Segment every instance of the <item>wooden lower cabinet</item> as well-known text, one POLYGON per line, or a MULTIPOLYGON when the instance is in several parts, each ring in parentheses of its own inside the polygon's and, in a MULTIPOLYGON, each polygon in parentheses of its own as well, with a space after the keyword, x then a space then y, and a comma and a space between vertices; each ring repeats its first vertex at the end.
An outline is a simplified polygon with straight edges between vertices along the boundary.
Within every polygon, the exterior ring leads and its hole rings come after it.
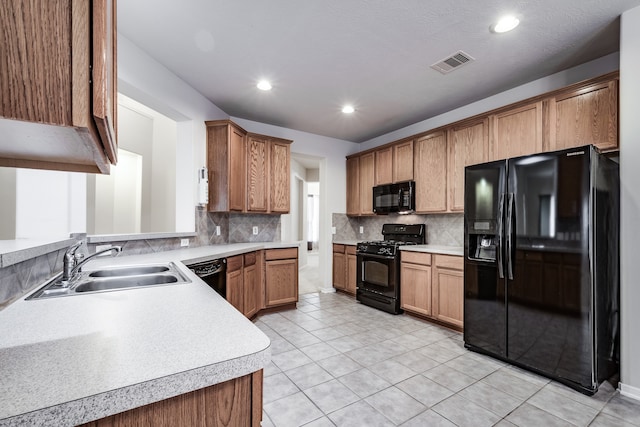
POLYGON ((260 278, 260 257, 258 252, 253 252, 243 255, 244 266, 243 271, 244 293, 244 309, 243 314, 248 318, 250 318, 257 314, 261 307, 261 299, 260 297, 262 288, 260 278))
POLYGON ((350 294, 355 295, 357 288, 357 265, 356 246, 352 245, 346 245, 346 252, 347 266, 346 270, 347 272, 346 281, 346 287, 345 291, 350 294))
POLYGON ((229 303, 233 305, 236 309, 242 313, 244 313, 244 285, 243 262, 243 256, 241 255, 227 258, 226 287, 226 298, 229 303))
POLYGON ((251 374, 198 390, 167 399, 84 424, 81 427, 117 427, 140 426, 168 427, 181 426, 203 427, 244 426, 258 427, 261 423, 262 413, 263 370, 251 374))
POLYGON ((434 257, 434 265, 432 281, 433 283, 433 314, 436 319, 445 323, 461 328, 463 327, 463 316, 464 294, 463 257, 443 255, 436 254, 434 257))
POLYGON ((273 249, 265 251, 265 307, 271 307, 298 302, 298 248, 288 248, 286 249, 273 249))
POLYGON ((332 266, 333 288, 344 291, 346 288, 346 262, 345 245, 339 244, 333 244, 333 268, 332 266))
POLYGON ((458 328, 463 328, 464 283, 463 278, 463 257, 407 251, 401 251, 401 308, 408 312, 418 314, 458 328))
POLYGON ((431 254, 402 251, 401 256, 401 308, 405 310, 427 316, 432 316, 432 283, 431 260, 431 254))

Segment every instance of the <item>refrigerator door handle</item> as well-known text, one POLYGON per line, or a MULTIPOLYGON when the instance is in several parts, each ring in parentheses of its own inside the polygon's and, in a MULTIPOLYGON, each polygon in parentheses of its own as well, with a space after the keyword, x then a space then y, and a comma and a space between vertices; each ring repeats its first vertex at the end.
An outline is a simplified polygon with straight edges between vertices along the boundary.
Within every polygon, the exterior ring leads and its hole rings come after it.
POLYGON ((504 216, 504 204, 505 194, 501 193, 499 197, 498 210, 498 222, 497 226, 498 230, 498 245, 497 258, 499 278, 504 280, 504 275, 503 258, 502 254, 504 246, 503 218, 504 216))
POLYGON ((513 213, 514 203, 514 193, 508 193, 507 200, 507 223, 506 227, 507 231, 506 241, 507 249, 506 253, 507 261, 507 275, 509 280, 513 280, 513 261, 512 257, 513 251, 513 219, 514 211, 513 213))

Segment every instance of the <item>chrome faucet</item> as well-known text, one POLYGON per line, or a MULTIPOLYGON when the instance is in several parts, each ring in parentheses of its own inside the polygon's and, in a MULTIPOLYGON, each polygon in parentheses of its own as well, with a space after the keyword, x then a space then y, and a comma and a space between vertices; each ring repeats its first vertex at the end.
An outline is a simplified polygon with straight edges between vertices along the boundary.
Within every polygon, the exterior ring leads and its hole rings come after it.
POLYGON ((76 255, 76 252, 83 243, 83 241, 79 241, 67 249, 64 255, 63 262, 63 269, 62 276, 60 280, 60 285, 63 287, 68 287, 73 280, 76 274, 80 272, 81 267, 90 260, 99 255, 111 251, 115 251, 115 257, 121 252, 122 248, 119 246, 114 246, 94 253, 79 261, 81 257, 76 255))

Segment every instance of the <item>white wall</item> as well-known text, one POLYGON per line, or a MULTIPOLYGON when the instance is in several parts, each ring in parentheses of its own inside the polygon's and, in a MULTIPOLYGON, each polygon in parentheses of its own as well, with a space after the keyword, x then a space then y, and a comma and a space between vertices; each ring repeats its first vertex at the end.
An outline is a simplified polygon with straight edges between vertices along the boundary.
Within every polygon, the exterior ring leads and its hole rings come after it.
POLYGON ((15 208, 16 200, 16 169, 12 168, 0 167, 0 240, 15 240, 15 232, 16 212, 15 208))
POLYGON ((195 218, 197 169, 205 165, 206 129, 203 121, 229 118, 227 114, 170 71, 132 43, 123 34, 118 34, 118 89, 122 93, 178 122, 177 129, 177 146, 175 151, 176 169, 176 231, 195 231, 195 218))
POLYGON ((580 81, 618 70, 619 66, 619 53, 614 53, 581 65, 528 83, 442 114, 372 139, 363 143, 358 151, 368 149, 452 123, 470 117, 532 97, 564 87, 580 81))
POLYGON ((638 307, 640 300, 640 287, 638 281, 640 277, 640 264, 638 260, 638 243, 640 239, 640 190, 638 186, 640 179, 640 123, 637 116, 640 109, 640 6, 623 13, 621 20, 620 73, 620 151, 621 201, 621 236, 625 237, 621 241, 621 393, 640 400, 640 326, 640 311, 638 307))

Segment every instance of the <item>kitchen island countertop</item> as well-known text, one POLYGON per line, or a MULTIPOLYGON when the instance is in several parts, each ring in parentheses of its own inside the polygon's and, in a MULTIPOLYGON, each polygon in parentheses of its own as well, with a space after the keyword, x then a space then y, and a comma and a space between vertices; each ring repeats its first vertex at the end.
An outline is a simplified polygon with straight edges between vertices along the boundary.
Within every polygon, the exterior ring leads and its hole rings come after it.
POLYGON ((26 301, 24 296, 0 312, 0 425, 58 426, 79 424, 243 376, 262 369, 270 360, 270 341, 267 336, 182 264, 202 260, 226 257, 262 249, 297 247, 299 242, 272 242, 216 245, 140 255, 117 257, 100 257, 86 264, 86 271, 106 266, 175 262, 192 283, 158 286, 26 301))

